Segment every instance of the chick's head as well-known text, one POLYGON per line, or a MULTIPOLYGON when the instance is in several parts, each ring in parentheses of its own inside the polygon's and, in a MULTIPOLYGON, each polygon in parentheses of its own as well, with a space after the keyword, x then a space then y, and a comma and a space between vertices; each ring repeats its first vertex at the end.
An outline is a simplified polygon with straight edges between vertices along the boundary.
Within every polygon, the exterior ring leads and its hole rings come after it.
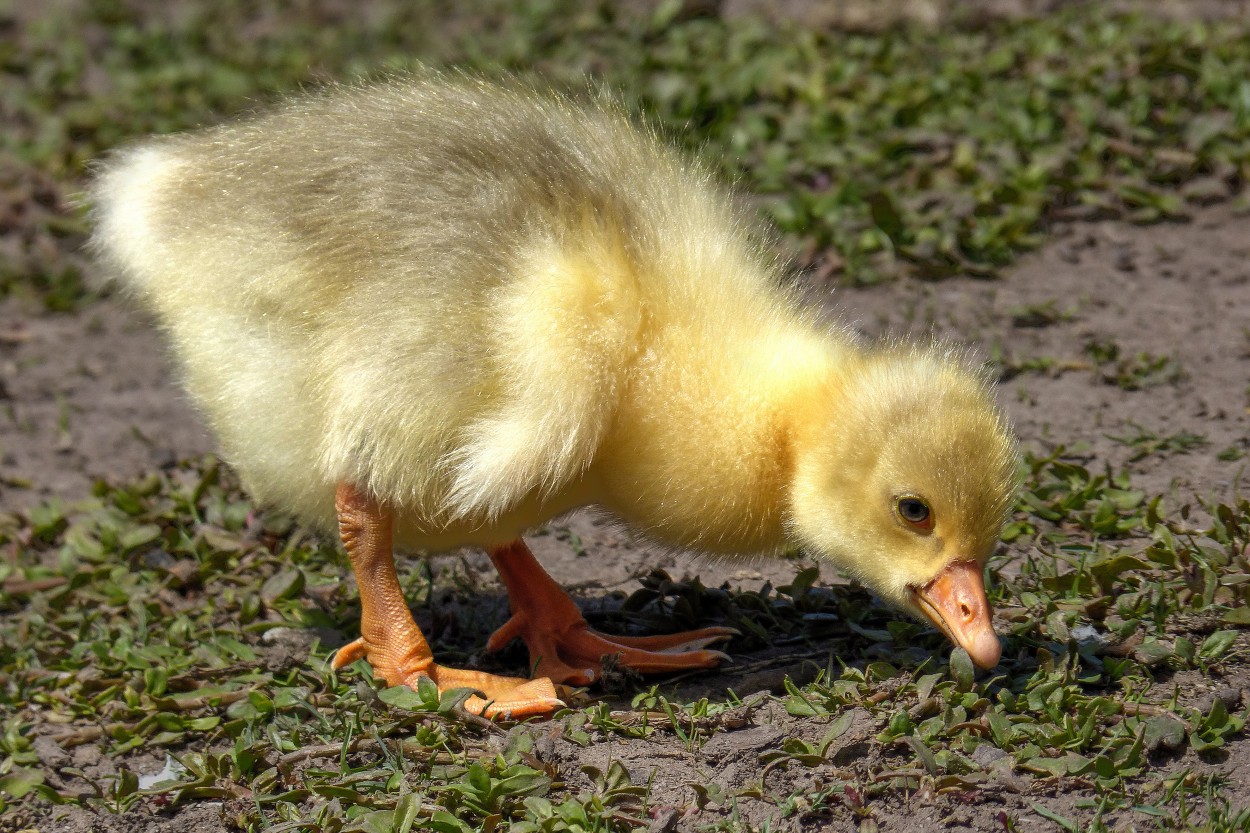
POLYGON ((984 591, 983 568, 1000 535, 1017 486, 1017 443, 984 378, 961 354, 935 348, 891 347, 873 353, 839 379, 803 434, 796 436, 791 504, 792 535, 805 546, 834 563, 891 604, 929 620, 967 651, 978 665, 989 668, 997 663, 1000 653, 984 591))

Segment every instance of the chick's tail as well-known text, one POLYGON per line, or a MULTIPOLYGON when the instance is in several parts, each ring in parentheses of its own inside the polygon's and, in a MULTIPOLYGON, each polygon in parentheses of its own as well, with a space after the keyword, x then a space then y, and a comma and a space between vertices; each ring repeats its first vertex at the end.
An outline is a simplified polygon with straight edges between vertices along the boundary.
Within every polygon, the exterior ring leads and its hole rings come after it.
POLYGON ((90 245, 104 265, 103 282, 118 282, 129 291, 147 296, 149 285, 161 276, 166 259, 164 246, 154 217, 165 185, 176 175, 178 164, 169 150, 160 144, 152 143, 119 152, 100 167, 88 193, 94 231, 90 245))

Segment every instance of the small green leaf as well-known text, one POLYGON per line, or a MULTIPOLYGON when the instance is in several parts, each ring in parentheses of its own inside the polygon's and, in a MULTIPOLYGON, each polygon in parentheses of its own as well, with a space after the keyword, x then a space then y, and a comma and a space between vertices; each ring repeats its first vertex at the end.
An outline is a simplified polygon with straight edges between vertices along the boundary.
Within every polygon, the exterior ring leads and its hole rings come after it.
POLYGON ((394 833, 409 833, 418 815, 421 805, 419 797, 413 793, 408 793, 400 798, 395 807, 392 825, 394 833))
POLYGON ((1223 630, 1212 634, 1204 640, 1198 654, 1206 660, 1215 660, 1221 658, 1237 639, 1238 631, 1232 630, 1223 630))
POLYGON ((925 700, 931 695, 933 690, 937 683, 941 681, 944 676, 939 673, 933 673, 924 675, 917 679, 916 684, 917 700, 925 700))
POLYGON ((1230 610, 1225 610, 1224 619, 1224 624, 1231 624, 1250 625, 1250 608, 1234 608, 1230 610))
POLYGON ((0 793, 15 799, 20 799, 36 787, 44 783, 44 775, 40 770, 23 767, 17 767, 0 777, 0 793))
POLYGON ((1134 555, 1119 554, 1096 564, 1088 569, 1104 592, 1109 592, 1113 589, 1115 582, 1123 573, 1148 569, 1149 565, 1144 561, 1134 555))
POLYGON ((469 786, 481 794, 486 794, 490 792, 491 786, 491 779, 490 775, 485 768, 480 763, 474 762, 469 767, 466 776, 466 780, 469 786))
POLYGON ((1134 650, 1134 658, 1148 667, 1156 666, 1175 655, 1172 647, 1154 640, 1149 640, 1137 646, 1134 650))
POLYGON ((913 735, 906 735, 903 739, 914 751, 917 758, 925 769, 931 775, 936 775, 939 771, 939 767, 936 759, 933 753, 923 741, 913 735))
MULTIPOLYGON (((401 685, 381 689, 376 693, 380 700, 390 706, 411 711, 429 711, 427 703, 420 693, 405 685, 401 685)), ((424 682, 425 678, 420 678, 420 682, 424 682)))
POLYGON ((996 710, 990 710, 986 718, 995 744, 1001 748, 1006 748, 1011 741, 1015 732, 1014 726, 1009 718, 1001 712, 996 710))
POLYGON ((232 637, 225 635, 218 635, 215 639, 215 644, 227 653, 239 660, 246 662, 255 662, 258 658, 257 654, 247 645, 232 637))
POLYGON ((1200 726, 1200 730, 1207 730, 1218 731, 1225 728, 1229 721, 1229 714, 1226 706, 1222 698, 1215 697, 1211 709, 1204 717, 1200 726))
POLYGON ((305 577, 301 570, 294 568, 288 568, 278 572, 265 581, 260 590, 260 597, 267 605, 271 605, 276 601, 298 597, 303 591, 305 584, 305 577))
POLYGON ((431 678, 424 676, 419 676, 416 690, 419 695, 421 703, 426 710, 437 710, 441 701, 441 696, 436 683, 431 678))
POLYGON ((975 668, 967 652, 961 647, 955 647, 952 651, 950 657, 950 671, 959 691, 964 692, 972 690, 975 680, 975 668))
POLYGON ((1068 767, 1066 762, 1060 758, 1037 756, 1024 761, 1021 766, 1025 769, 1045 775, 1058 776, 1068 774, 1068 767))
POLYGON ((437 833, 474 833, 474 829, 465 822, 444 810, 437 810, 425 824, 426 828, 437 833))
POLYGON ((118 543, 119 548, 122 552, 127 553, 158 541, 161 537, 161 528, 153 524, 147 524, 127 529, 120 537, 118 543))

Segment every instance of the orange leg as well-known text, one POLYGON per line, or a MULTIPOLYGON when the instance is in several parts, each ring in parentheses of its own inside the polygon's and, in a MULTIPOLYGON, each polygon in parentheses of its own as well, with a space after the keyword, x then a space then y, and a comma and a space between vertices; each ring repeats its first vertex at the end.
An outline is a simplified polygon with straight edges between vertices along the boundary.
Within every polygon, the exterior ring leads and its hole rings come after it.
POLYGON ((392 553, 392 517, 390 511, 349 484, 339 484, 336 497, 340 534, 353 566, 362 606, 361 637, 337 651, 332 664, 337 669, 364 657, 388 685, 408 685, 415 688, 420 677, 428 677, 442 691, 457 688, 472 688, 484 696, 470 696, 463 704, 466 710, 489 717, 503 716, 520 717, 547 714, 562 705, 549 678, 528 680, 444 667, 434 663, 431 649, 409 611, 397 578, 392 553))
POLYGON ((524 542, 519 539, 489 552, 490 556, 508 590, 512 617, 490 637, 487 651, 499 650, 514 638, 520 637, 528 647, 535 674, 558 682, 585 685, 596 680, 604 657, 617 656, 619 664, 642 673, 662 673, 682 670, 714 667, 730 657, 719 651, 701 649, 737 634, 733 628, 717 627, 661 636, 637 637, 608 636, 592 630, 571 598, 543 569, 524 542))

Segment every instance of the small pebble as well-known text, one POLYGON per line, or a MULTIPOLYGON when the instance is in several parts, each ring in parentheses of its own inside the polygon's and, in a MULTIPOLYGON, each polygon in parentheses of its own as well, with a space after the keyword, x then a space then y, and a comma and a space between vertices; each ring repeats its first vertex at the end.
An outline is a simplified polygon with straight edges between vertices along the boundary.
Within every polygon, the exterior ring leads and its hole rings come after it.
POLYGON ((985 743, 976 747, 971 756, 974 761, 984 768, 988 768, 993 762, 1008 757, 1008 753, 1005 752, 991 743, 985 743))

